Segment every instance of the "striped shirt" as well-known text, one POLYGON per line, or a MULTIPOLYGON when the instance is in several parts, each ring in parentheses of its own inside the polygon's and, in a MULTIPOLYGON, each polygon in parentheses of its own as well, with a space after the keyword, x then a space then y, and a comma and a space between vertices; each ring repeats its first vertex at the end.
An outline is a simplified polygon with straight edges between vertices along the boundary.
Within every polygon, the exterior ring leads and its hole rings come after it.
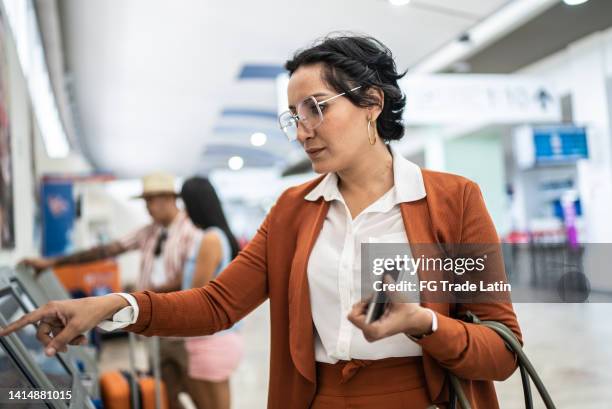
MULTIPOLYGON (((172 222, 167 228, 167 238, 163 246, 162 258, 165 277, 165 284, 155 283, 159 286, 166 284, 182 276, 186 262, 195 242, 200 241, 203 233, 191 221, 184 211, 180 211, 172 222)), ((153 289, 152 278, 155 261, 155 248, 160 235, 165 228, 157 223, 151 223, 119 240, 123 247, 127 250, 141 250, 141 264, 138 285, 139 290, 153 289)))

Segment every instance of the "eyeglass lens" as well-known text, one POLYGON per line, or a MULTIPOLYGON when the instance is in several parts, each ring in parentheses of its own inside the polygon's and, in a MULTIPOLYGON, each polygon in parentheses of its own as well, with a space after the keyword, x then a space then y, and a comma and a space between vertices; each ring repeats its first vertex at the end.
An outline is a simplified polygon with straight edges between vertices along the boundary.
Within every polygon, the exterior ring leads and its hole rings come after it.
MULTIPOLYGON (((323 120, 322 112, 315 98, 314 97, 310 97, 299 103, 296 112, 299 122, 308 130, 312 130, 319 126, 323 120)), ((281 117, 280 124, 282 129, 290 140, 295 140, 297 137, 297 125, 296 118, 289 113, 287 113, 281 117)))

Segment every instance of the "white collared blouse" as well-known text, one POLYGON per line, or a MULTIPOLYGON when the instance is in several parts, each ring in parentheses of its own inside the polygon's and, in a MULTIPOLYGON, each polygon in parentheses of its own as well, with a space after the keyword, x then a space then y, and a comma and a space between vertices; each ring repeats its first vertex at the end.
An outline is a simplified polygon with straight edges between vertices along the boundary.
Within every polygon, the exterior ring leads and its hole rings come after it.
POLYGON ((403 334, 396 335, 371 343, 366 340, 361 331, 350 323, 346 317, 354 303, 361 299, 361 243, 409 243, 400 209, 399 203, 419 200, 426 196, 421 170, 417 165, 407 160, 395 149, 390 147, 393 159, 394 186, 387 192, 353 219, 337 186, 338 178, 335 173, 330 173, 306 196, 305 200, 316 201, 321 197, 331 203, 320 233, 311 252, 307 268, 312 315, 316 330, 315 339, 315 361, 335 364, 339 360, 362 359, 376 359, 422 355, 422 348, 403 334))

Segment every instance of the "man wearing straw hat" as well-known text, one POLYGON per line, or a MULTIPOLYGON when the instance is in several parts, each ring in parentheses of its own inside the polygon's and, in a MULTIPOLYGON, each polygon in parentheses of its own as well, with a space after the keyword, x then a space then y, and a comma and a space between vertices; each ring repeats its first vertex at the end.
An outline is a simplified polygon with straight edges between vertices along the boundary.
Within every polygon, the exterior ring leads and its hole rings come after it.
MULTIPOLYGON (((71 264, 85 263, 116 256, 131 250, 139 250, 141 254, 141 262, 138 286, 140 290, 152 290, 156 292, 168 292, 180 290, 185 263, 196 241, 201 239, 202 233, 191 221, 186 213, 178 208, 176 201, 178 196, 175 186, 175 178, 170 174, 160 172, 147 175, 143 179, 143 193, 137 197, 145 200, 148 212, 152 218, 152 222, 121 239, 72 254, 53 258, 29 258, 22 261, 23 264, 33 267, 37 273, 49 268, 71 264)), ((162 376, 167 386, 171 403, 178 402, 178 394, 182 388, 181 385, 187 375, 187 355, 182 339, 160 339, 160 348, 162 376)), ((114 323, 112 328, 103 328, 109 330, 117 329, 127 325, 114 323)), ((131 303, 135 301, 125 294, 121 294, 131 303)))

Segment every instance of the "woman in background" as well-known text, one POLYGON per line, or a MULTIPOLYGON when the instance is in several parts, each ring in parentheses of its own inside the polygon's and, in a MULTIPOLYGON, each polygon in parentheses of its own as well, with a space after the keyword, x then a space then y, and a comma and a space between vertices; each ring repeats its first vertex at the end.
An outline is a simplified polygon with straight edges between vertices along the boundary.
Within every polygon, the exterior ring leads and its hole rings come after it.
MULTIPOLYGON (((231 232, 214 188, 207 178, 193 177, 184 182, 181 194, 187 212, 193 223, 204 231, 201 240, 196 241, 185 266, 182 289, 201 287, 216 277, 237 254, 239 249, 237 241, 231 232)), ((230 409, 230 401, 229 377, 239 365, 243 352, 243 341, 236 324, 233 327, 210 336, 186 338, 185 345, 188 356, 189 390, 192 398, 199 409, 230 409)))

